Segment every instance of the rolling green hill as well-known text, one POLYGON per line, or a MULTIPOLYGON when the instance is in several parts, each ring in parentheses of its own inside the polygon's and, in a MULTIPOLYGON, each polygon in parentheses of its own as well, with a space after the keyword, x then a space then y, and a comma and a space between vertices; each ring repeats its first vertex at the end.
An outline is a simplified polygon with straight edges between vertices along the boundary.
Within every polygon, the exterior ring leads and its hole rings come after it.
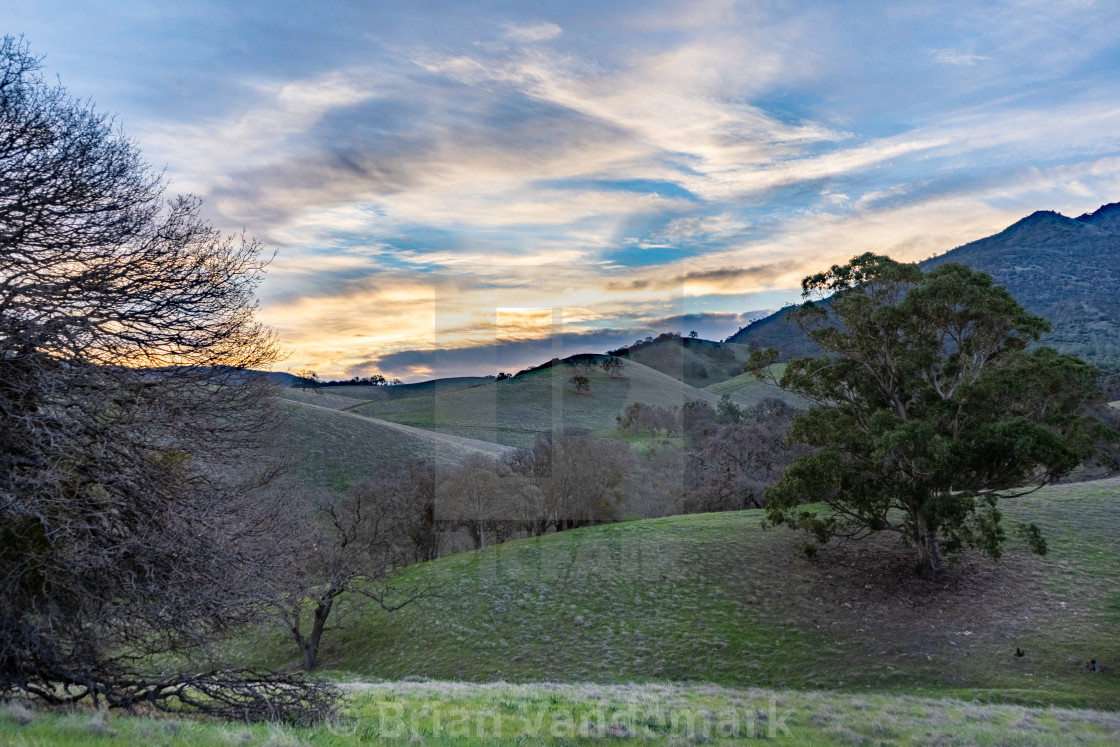
MULTIPOLYGON (((972 555, 952 564, 937 583, 912 575, 912 552, 885 538, 823 549, 811 560, 800 550, 805 536, 786 530, 763 530, 759 511, 684 516, 595 527, 507 543, 480 552, 465 552, 407 569, 398 581, 437 582, 440 596, 389 614, 359 599, 343 609, 344 629, 325 637, 320 661, 344 677, 381 678, 423 677, 478 682, 706 682, 727 686, 898 693, 997 702, 1117 708, 1120 699, 1120 563, 1120 479, 1048 488, 1002 505, 1006 522, 1037 521, 1049 539, 1050 554, 1039 558, 1012 544, 998 563, 972 555), (1107 664, 1104 674, 1090 674, 1084 664, 1092 657, 1107 664)), ((254 663, 288 667, 298 660, 295 647, 277 630, 260 629, 242 643, 241 654, 254 663)))
POLYGON ((586 369, 571 365, 563 365, 531 371, 503 381, 490 381, 482 385, 448 391, 435 388, 432 395, 371 401, 350 411, 381 419, 455 435, 511 446, 531 446, 539 436, 557 429, 583 429, 595 431, 615 428, 615 418, 627 404, 638 401, 665 407, 680 406, 689 401, 698 400, 716 404, 720 397, 710 392, 695 388, 668 375, 636 362, 624 360, 622 374, 616 377, 607 376, 597 366, 586 369), (569 380, 576 373, 590 378, 590 392, 577 392, 569 380))
POLYGON ((583 429, 603 433, 615 433, 616 417, 627 404, 638 401, 670 408, 697 399, 715 405, 726 390, 740 404, 750 406, 767 396, 777 396, 797 404, 796 398, 751 376, 740 375, 709 389, 697 389, 641 364, 626 360, 621 377, 608 377, 598 367, 588 370, 568 365, 540 369, 498 382, 492 379, 456 379, 425 382, 421 385, 332 387, 313 390, 282 388, 288 418, 281 438, 292 466, 290 478, 304 487, 326 488, 338 492, 380 465, 416 457, 456 463, 473 450, 500 456, 513 447, 526 447, 555 429, 583 429), (586 374, 591 380, 590 392, 576 392, 569 379, 576 373, 586 374))
MULTIPOLYGON (((1120 479, 1054 487, 1004 505, 1007 521, 1039 521, 1052 545, 1045 559, 1012 547, 998 564, 970 557, 952 566, 938 584, 898 575, 910 556, 883 546, 831 548, 808 560, 793 532, 760 529, 758 511, 701 515, 586 528, 455 555, 408 569, 400 580, 438 580, 439 596, 389 615, 361 600, 343 605, 342 629, 328 632, 322 658, 344 690, 338 719, 310 728, 90 712, 39 712, 13 701, 0 706, 0 743, 15 745, 345 745, 396 740, 427 744, 597 744, 627 738, 646 744, 738 744, 753 737, 795 744, 1113 745, 1120 739, 1120 560, 1120 479), (1105 662, 1105 672, 1092 675, 1082 663, 1090 657, 1105 662)), ((240 658, 252 664, 293 665, 295 646, 276 630, 261 625, 235 643, 240 658)))
MULTIPOLYGON (((988 273, 1029 311, 1049 319, 1053 330, 1042 338, 1042 343, 1079 355, 1109 373, 1120 371, 1120 242, 1120 202, 1072 219, 1050 211, 1036 212, 995 235, 964 245, 918 264, 926 271, 946 262, 958 262, 988 273)), ((752 324, 730 338, 731 342, 779 349, 785 359, 815 354, 815 348, 794 324, 785 321, 786 309, 752 324)))

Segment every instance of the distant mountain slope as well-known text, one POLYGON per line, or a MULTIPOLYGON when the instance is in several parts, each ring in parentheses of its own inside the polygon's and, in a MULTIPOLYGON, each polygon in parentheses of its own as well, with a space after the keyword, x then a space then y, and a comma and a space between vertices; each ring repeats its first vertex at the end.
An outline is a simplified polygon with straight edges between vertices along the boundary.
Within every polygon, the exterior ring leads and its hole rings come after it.
POLYGON ((922 263, 922 268, 928 270, 947 262, 959 262, 989 273, 1031 312, 1043 316, 1051 322, 1052 331, 1043 338, 1044 343, 1081 356, 1107 370, 1120 370, 1120 202, 1073 219, 1048 211, 1037 212, 991 237, 974 242, 922 263))
MULTIPOLYGON (((1049 211, 1039 211, 1019 221, 998 234, 964 245, 919 264, 926 271, 947 262, 958 262, 991 274, 996 283, 1004 285, 1029 311, 1051 320, 1052 330, 1041 342, 1081 356, 1108 372, 1120 371, 1120 203, 1113 203, 1074 219, 1049 211)), ((812 354, 814 346, 785 318, 788 308, 752 324, 728 340, 754 347, 777 347, 786 359, 812 354)))
POLYGON ((806 337, 795 324, 787 320, 787 315, 793 307, 786 307, 765 318, 752 323, 729 338, 729 342, 745 345, 750 351, 775 347, 781 354, 781 360, 789 360, 816 354, 820 349, 806 337))

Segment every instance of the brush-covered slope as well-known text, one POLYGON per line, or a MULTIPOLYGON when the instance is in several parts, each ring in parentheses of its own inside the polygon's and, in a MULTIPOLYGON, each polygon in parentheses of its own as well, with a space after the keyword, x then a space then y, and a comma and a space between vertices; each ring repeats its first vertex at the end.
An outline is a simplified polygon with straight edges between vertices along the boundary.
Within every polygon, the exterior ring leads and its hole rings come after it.
MULTIPOLYGON (((1081 356, 1108 372, 1120 369, 1120 202, 1072 219, 1051 211, 1036 212, 995 235, 965 245, 919 264, 926 271, 946 262, 958 262, 988 273, 1030 311, 1049 319, 1053 329, 1041 342, 1081 356)), ((734 343, 778 348, 786 359, 814 354, 814 347, 786 317, 786 309, 752 324, 729 339, 734 343)))
MULTIPOLYGON (((1120 514, 1120 479, 1049 488, 1002 505, 1008 527, 1025 520, 1038 522, 1049 540, 1050 554, 1040 558, 1011 542, 999 563, 970 555, 951 565, 938 583, 914 577, 912 551, 885 537, 851 545, 824 548, 811 559, 802 552, 804 534, 761 528, 762 511, 684 516, 575 530, 454 555, 406 569, 399 582, 438 583, 439 595, 390 614, 358 598, 342 609, 345 629, 327 634, 320 657, 324 667, 357 676, 393 679, 415 677, 474 681, 665 682, 702 681, 737 687, 878 690, 995 701, 1115 707, 1120 701, 1120 514), (1093 658, 1106 663, 1104 674, 1090 674, 1084 663, 1093 658)), ((244 653, 256 663, 284 666, 298 662, 296 647, 277 630, 260 630, 244 643, 244 653)))
POLYGON ((559 429, 601 430, 615 427, 616 417, 626 405, 636 401, 667 407, 680 406, 689 401, 698 400, 716 404, 719 396, 691 386, 641 364, 625 360, 619 376, 607 376, 598 366, 586 367, 564 364, 532 371, 508 379, 450 391, 435 388, 432 395, 371 402, 351 411, 395 422, 510 446, 531 446, 538 436, 559 429), (570 380, 574 375, 588 376, 590 391, 578 392, 570 380))
POLYGON ((293 480, 302 485, 342 492, 352 483, 382 464, 403 462, 413 458, 430 458, 438 461, 457 462, 470 453, 479 451, 496 456, 504 455, 509 450, 494 443, 478 441, 374 419, 337 406, 364 402, 335 396, 296 391, 287 392, 289 399, 285 404, 286 420, 280 437, 292 466, 286 479, 293 480))
POLYGON ((1104 206, 1094 213, 1071 219, 1054 212, 1037 212, 996 235, 964 246, 921 263, 924 270, 928 270, 947 262, 959 262, 989 273, 1030 311, 1049 319, 1053 330, 1042 338, 1044 343, 1081 356, 1104 369, 1120 371, 1120 203, 1104 206))

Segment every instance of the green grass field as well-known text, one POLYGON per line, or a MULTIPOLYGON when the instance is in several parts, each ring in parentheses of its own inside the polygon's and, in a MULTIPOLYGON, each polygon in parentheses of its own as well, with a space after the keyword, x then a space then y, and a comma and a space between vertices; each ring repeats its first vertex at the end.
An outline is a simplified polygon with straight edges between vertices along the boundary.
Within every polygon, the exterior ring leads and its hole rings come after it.
MULTIPOLYGON (((673 517, 588 528, 466 552, 409 568, 398 581, 436 581, 440 595, 391 614, 351 599, 325 639, 320 661, 345 692, 338 719, 311 729, 85 713, 38 713, 12 703, 0 709, 0 745, 190 744, 335 745, 384 742, 447 744, 591 744, 631 738, 652 744, 740 743, 753 737, 793 744, 1105 745, 1120 742, 1120 478, 1052 487, 1003 505, 1006 522, 1037 521, 1046 533, 1051 552, 1040 558, 1011 543, 999 563, 971 555, 952 563, 937 583, 909 575, 911 555, 888 540, 823 549, 811 560, 800 550, 804 538, 786 529, 762 529, 758 511, 673 517), (1103 674, 1091 674, 1084 665, 1090 657, 1106 663, 1103 674)), ((260 626, 231 645, 243 663, 283 667, 297 665, 296 647, 278 630, 260 626)))
MULTIPOLYGON (((1039 558, 1012 543, 999 563, 969 555, 951 565, 942 581, 924 582, 910 574, 911 554, 888 539, 823 549, 811 560, 799 549, 805 538, 788 530, 762 530, 760 511, 685 516, 601 526, 499 545, 482 553, 466 552, 406 570, 401 580, 437 582, 441 596, 389 615, 355 601, 342 609, 344 629, 325 638, 320 661, 339 676, 384 679, 418 676, 457 681, 662 682, 701 682, 736 687, 902 693, 1032 705, 1108 708, 1120 707, 1120 666, 1092 676, 1084 666, 1089 659, 1120 662, 1120 479, 1056 487, 1005 505, 1006 522, 1037 521, 1048 535, 1050 554, 1039 558)), ((289 667, 297 661, 295 647, 278 631, 261 631, 243 642, 242 656, 255 663, 289 667)))

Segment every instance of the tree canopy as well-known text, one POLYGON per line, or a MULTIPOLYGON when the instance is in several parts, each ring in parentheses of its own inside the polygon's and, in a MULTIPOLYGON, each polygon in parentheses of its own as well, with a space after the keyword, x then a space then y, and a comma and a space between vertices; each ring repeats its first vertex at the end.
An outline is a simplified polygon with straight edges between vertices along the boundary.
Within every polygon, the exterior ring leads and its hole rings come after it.
MULTIPOLYGON (((826 354, 790 361, 778 384, 817 405, 796 417, 790 437, 816 449, 798 458, 766 493, 769 522, 810 530, 822 543, 834 537, 859 538, 878 531, 895 531, 916 547, 920 574, 934 577, 941 570, 941 555, 971 546, 998 558, 1005 536, 997 499, 1022 494, 1061 478, 1094 454, 1101 439, 1111 435, 1084 407, 1100 399, 1097 369, 1075 357, 1046 347, 1028 348, 1048 327, 1046 320, 1028 313, 988 275, 959 264, 944 264, 930 272, 869 253, 804 279, 802 286, 807 301, 790 316, 826 354), (824 509, 804 507, 805 503, 825 503, 824 509)), ((761 377, 779 352, 771 349, 754 353, 747 367, 761 377)), ((1018 527, 1037 552, 1046 546, 1036 525, 1018 527)))

